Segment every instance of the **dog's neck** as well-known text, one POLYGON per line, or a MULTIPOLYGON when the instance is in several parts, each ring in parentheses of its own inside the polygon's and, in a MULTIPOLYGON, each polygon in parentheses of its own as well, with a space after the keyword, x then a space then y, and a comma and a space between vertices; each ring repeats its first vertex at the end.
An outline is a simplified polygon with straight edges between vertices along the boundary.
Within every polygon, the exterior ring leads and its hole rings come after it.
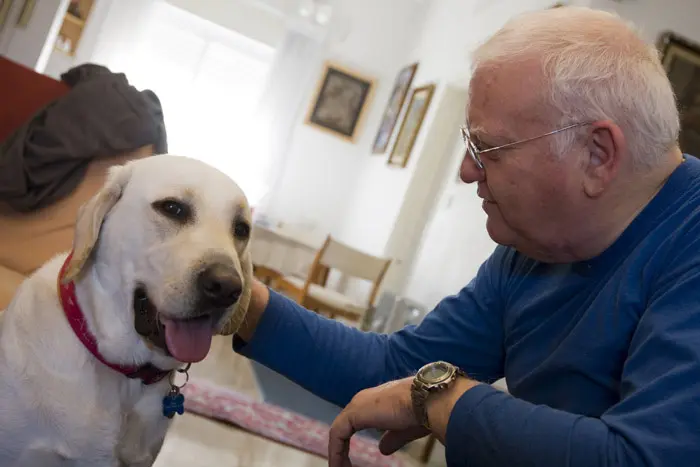
POLYGON ((116 270, 97 260, 89 266, 75 281, 75 293, 89 331, 91 332, 97 342, 100 353, 111 362, 120 365, 144 365, 149 363, 163 370, 170 370, 179 367, 180 363, 150 345, 135 331, 132 307, 132 299, 116 270), (108 292, 116 290, 121 293, 108 292))

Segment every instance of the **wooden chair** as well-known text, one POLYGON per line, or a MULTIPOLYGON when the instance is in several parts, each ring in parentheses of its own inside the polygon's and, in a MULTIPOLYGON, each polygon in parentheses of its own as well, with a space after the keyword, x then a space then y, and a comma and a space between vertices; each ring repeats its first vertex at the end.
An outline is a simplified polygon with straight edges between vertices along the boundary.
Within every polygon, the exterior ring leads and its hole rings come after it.
POLYGON ((275 286, 277 290, 293 299, 301 305, 309 309, 326 314, 332 318, 339 317, 352 321, 361 321, 367 310, 372 306, 377 295, 382 281, 391 263, 391 259, 383 258, 370 255, 335 240, 329 235, 324 243, 315 256, 306 278, 284 275, 276 280, 275 286), (332 269, 338 270, 348 276, 370 281, 372 286, 366 301, 358 301, 341 293, 314 282, 322 271, 332 269))
MULTIPOLYGON (((307 239, 300 238, 278 229, 253 225, 251 252, 253 263, 254 276, 273 289, 278 279, 286 275, 305 278, 318 249, 319 242, 315 244, 307 239)), ((318 271, 312 282, 324 285, 328 275, 328 270, 323 268, 318 271)))

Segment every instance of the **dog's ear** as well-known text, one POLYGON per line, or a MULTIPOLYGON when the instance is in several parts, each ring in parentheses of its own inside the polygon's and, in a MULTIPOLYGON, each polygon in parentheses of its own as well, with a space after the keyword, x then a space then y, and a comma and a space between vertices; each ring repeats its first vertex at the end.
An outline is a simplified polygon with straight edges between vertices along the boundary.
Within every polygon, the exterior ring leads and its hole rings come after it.
POLYGON ((249 246, 241 258, 241 267, 243 275, 243 289, 228 322, 224 324, 220 332, 223 335, 231 335, 236 333, 239 329, 244 320, 247 313, 251 298, 251 288, 253 277, 253 270, 251 252, 249 246))
POLYGON ((75 226, 72 256, 62 280, 65 284, 77 278, 88 262, 99 237, 101 226, 106 216, 120 198, 131 175, 131 166, 128 164, 109 167, 105 183, 99 191, 79 209, 75 226))

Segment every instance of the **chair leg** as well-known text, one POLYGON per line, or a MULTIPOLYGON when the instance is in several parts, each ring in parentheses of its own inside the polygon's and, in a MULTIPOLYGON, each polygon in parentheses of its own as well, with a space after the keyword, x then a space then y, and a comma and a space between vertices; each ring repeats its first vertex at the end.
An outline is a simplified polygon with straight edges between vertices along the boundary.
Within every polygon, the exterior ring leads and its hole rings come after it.
POLYGON ((421 463, 426 464, 429 462, 436 441, 436 437, 432 434, 428 436, 428 437, 421 453, 420 460, 421 463))

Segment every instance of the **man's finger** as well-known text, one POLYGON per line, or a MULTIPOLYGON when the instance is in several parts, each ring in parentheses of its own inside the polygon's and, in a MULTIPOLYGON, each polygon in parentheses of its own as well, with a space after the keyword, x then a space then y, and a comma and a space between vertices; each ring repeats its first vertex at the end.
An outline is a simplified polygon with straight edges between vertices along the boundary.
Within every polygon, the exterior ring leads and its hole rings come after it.
POLYGON ((334 421, 329 432, 329 442, 328 451, 329 467, 351 467, 349 456, 350 439, 356 430, 353 426, 350 419, 344 410, 334 421))
POLYGON ((379 449, 382 454, 387 455, 392 454, 410 442, 419 439, 428 435, 429 431, 425 428, 421 426, 417 426, 404 430, 386 432, 381 438, 379 444, 379 449))

